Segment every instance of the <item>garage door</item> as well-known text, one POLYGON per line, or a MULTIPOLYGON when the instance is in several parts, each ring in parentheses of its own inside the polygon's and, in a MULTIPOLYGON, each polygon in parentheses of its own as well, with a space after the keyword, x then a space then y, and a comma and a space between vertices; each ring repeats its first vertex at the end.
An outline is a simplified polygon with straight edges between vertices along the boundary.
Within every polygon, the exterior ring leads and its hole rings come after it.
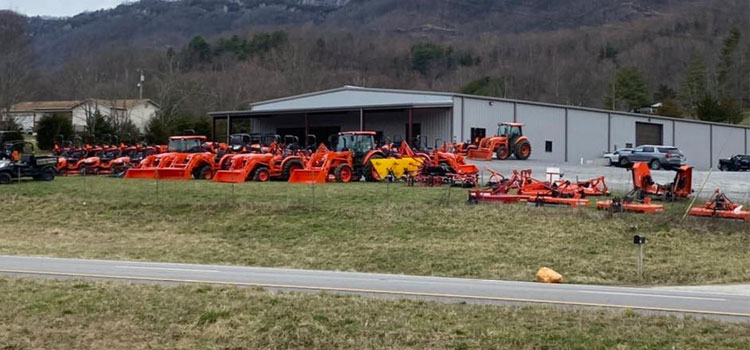
POLYGON ((663 145, 663 125, 659 124, 639 122, 636 122, 636 146, 644 145, 648 144, 653 145, 663 145))

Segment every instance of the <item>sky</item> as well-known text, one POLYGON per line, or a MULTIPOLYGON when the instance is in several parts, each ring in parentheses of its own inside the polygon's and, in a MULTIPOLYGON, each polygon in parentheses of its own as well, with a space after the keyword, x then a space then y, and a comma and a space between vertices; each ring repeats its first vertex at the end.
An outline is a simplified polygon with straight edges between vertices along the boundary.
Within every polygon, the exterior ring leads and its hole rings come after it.
POLYGON ((57 17, 72 16, 85 11, 93 11, 106 8, 113 8, 122 3, 127 2, 124 0, 0 0, 0 9, 8 9, 30 16, 53 16, 57 17))

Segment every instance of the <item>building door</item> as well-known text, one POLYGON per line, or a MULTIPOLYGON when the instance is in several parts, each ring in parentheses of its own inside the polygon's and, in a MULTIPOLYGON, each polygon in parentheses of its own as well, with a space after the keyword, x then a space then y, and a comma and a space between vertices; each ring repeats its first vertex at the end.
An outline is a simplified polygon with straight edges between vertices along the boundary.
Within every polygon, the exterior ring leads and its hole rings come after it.
POLYGON ((636 146, 644 145, 648 144, 653 145, 663 145, 663 125, 661 124, 650 123, 640 122, 636 122, 636 146))
MULTIPOLYGON (((421 124, 419 123, 412 123, 412 140, 407 141, 413 144, 415 139, 419 136, 421 135, 421 124)), ((409 125, 407 122, 405 125, 405 132, 406 138, 408 138, 409 132, 409 125)))
POLYGON ((472 128, 470 129, 471 133, 471 143, 476 144, 478 144, 481 139, 486 137, 486 129, 484 128, 472 128))

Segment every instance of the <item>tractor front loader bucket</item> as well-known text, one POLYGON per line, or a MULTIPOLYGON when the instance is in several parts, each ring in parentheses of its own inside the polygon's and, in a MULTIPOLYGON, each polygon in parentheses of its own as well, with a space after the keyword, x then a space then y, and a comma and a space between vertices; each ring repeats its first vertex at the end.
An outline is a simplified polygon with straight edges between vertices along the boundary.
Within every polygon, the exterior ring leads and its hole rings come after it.
POLYGON ((156 171, 156 178, 163 180, 190 180, 192 175, 190 171, 186 168, 161 168, 156 171))
POLYGON ((241 170, 223 170, 217 172, 214 176, 214 182, 231 183, 244 183, 247 178, 247 173, 241 170))
POLYGON ((328 167, 321 167, 323 168, 302 169, 298 169, 293 171, 288 181, 289 183, 312 184, 326 184, 328 177, 328 167))
POLYGON ((152 179, 156 178, 156 174, 157 168, 132 168, 127 170, 125 177, 127 179, 152 179))
POLYGON ((471 149, 470 151, 469 149, 467 156, 469 159, 476 160, 483 160, 488 161, 492 160, 493 153, 491 149, 471 149))

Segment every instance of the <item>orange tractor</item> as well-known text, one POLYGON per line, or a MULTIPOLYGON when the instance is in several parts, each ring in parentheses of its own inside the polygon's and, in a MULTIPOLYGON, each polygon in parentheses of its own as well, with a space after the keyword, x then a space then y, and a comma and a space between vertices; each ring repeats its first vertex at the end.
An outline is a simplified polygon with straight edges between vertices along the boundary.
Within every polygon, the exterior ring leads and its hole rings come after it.
POLYGON ((469 159, 490 161, 495 153, 497 159, 502 160, 508 159, 512 153, 518 160, 527 160, 531 154, 531 145, 529 139, 523 135, 522 129, 523 123, 499 123, 496 136, 482 138, 477 145, 470 145, 466 147, 467 151, 467 155, 469 159))
POLYGON ((321 144, 317 151, 311 155, 304 169, 294 170, 289 179, 289 183, 326 183, 331 176, 340 182, 358 181, 362 176, 368 181, 380 181, 380 176, 371 161, 386 158, 385 154, 375 143, 375 132, 369 131, 350 131, 338 133, 334 151, 321 144))
POLYGON ((179 179, 188 180, 192 178, 199 179, 212 179, 217 167, 216 157, 214 153, 207 151, 204 145, 206 138, 205 136, 178 136, 170 137, 167 153, 163 153, 149 156, 142 160, 140 164, 137 168, 132 168, 127 171, 125 178, 171 179, 179 179))
POLYGON ((285 181, 289 179, 294 171, 304 169, 304 158, 300 155, 287 151, 283 151, 272 145, 273 150, 266 153, 234 154, 227 155, 222 158, 219 165, 220 170, 215 173, 214 182, 237 183, 241 183, 249 180, 264 182, 273 179, 277 179, 285 181))

